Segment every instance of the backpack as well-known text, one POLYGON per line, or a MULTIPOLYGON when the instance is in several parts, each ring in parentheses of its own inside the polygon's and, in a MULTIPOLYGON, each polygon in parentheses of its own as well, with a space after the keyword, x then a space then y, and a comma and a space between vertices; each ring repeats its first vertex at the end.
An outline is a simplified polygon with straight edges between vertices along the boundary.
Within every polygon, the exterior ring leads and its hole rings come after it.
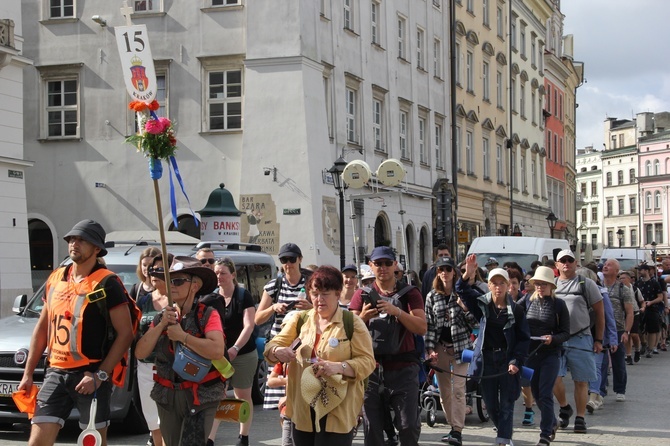
MULTIPOLYGON (((368 326, 372 338, 373 350, 376 358, 384 357, 399 354, 408 331, 403 326, 397 319, 387 314, 386 316, 369 319, 368 326)), ((387 299, 395 306, 402 309, 407 302, 406 294, 417 287, 406 285, 401 288, 392 296, 387 299)), ((362 296, 364 301, 373 302, 382 298, 373 287, 363 291, 362 296)))
MULTIPOLYGON (((586 328, 590 328, 591 334, 594 339, 596 339, 595 332, 595 320, 596 318, 595 313, 586 296, 586 291, 585 278, 580 275, 576 275, 579 281, 580 289, 580 293, 575 295, 581 295, 585 302, 588 310, 589 318, 589 327, 585 327, 577 332, 578 333, 582 331, 586 328)), ((555 279, 556 284, 558 279, 555 279)))
MULTIPOLYGON (((233 306, 233 310, 238 314, 240 318, 243 318, 244 309, 243 306, 245 294, 245 289, 238 285, 236 288, 236 294, 235 298, 230 302, 233 306)), ((251 339, 255 342, 259 335, 260 330, 259 326, 255 324, 254 329, 251 335, 251 339)))
MULTIPOLYGON (((98 307, 100 313, 104 318, 106 322, 107 332, 103 346, 103 350, 107 353, 117 336, 117 333, 113 326, 106 303, 104 298, 95 299, 95 295, 100 291, 104 289, 106 282, 111 278, 119 282, 127 298, 131 319, 131 326, 134 337, 137 334, 142 313, 135 300, 127 291, 123 283, 115 273, 110 273, 102 279, 92 293, 88 293, 89 300, 95 303, 98 307)), ((127 370, 129 366, 129 356, 127 350, 121 359, 115 366, 111 374, 111 382, 118 387, 124 387, 127 370)), ((134 341, 131 348, 134 349, 134 341)))

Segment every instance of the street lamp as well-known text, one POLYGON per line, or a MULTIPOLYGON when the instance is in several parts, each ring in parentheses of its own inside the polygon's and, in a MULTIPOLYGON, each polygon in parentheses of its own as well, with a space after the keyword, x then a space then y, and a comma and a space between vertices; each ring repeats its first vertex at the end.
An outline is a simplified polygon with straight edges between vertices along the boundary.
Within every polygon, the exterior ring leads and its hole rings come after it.
POLYGON ((339 201, 339 233, 340 269, 344 268, 346 260, 345 251, 344 224, 344 190, 346 186, 342 180, 342 174, 348 163, 340 156, 334 163, 334 164, 328 171, 332 176, 334 188, 338 191, 339 201))
POLYGON ((554 230, 556 226, 558 219, 554 213, 550 212, 546 219, 550 230, 550 234, 552 239, 554 238, 554 230))
POLYGON ((621 248, 624 235, 624 231, 620 228, 616 232, 619 243, 619 248, 621 248))
POLYGON ((653 264, 656 265, 656 256, 657 254, 656 249, 657 243, 654 241, 651 242, 652 248, 652 250, 653 264))

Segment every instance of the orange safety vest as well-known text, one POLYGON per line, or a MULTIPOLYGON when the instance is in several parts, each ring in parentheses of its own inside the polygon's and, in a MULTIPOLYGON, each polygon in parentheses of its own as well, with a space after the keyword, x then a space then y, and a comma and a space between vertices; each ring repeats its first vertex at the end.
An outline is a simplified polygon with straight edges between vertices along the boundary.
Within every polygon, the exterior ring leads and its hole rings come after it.
POLYGON ((100 359, 90 359, 81 352, 82 342, 83 317, 86 307, 90 304, 94 304, 97 300, 106 298, 105 289, 96 289, 100 282, 108 276, 115 273, 104 268, 100 268, 93 272, 81 282, 76 283, 63 279, 66 266, 53 272, 48 279, 46 289, 46 303, 48 311, 49 327, 47 344, 49 348, 49 362, 52 367, 64 369, 72 369, 100 362, 100 359))

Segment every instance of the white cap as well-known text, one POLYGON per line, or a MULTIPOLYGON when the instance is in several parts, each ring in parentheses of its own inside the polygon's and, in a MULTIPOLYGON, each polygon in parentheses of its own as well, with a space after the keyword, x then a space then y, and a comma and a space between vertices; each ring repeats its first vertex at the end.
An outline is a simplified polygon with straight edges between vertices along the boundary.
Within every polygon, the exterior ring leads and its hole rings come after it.
POLYGON ((502 268, 494 268, 489 272, 487 281, 488 279, 489 283, 495 276, 500 276, 504 278, 508 283, 509 281, 509 275, 507 271, 502 268))
POLYGON ((556 259, 558 261, 566 256, 576 260, 575 254, 569 249, 565 249, 563 250, 562 250, 557 254, 556 259))

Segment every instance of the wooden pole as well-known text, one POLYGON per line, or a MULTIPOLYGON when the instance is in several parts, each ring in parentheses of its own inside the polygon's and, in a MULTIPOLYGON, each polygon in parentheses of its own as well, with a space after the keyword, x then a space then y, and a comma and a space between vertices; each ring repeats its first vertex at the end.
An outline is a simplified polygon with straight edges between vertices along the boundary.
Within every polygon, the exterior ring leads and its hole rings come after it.
MULTIPOLYGON (((164 276, 166 285, 166 289, 168 301, 168 305, 172 307, 173 303, 171 293, 171 287, 169 270, 170 268, 165 238, 165 234, 162 219, 162 209, 159 188, 158 179, 153 179, 155 197, 157 214, 157 219, 159 230, 160 238, 164 269, 164 276)), ((160 162, 162 161, 157 159, 153 162, 160 162)))

